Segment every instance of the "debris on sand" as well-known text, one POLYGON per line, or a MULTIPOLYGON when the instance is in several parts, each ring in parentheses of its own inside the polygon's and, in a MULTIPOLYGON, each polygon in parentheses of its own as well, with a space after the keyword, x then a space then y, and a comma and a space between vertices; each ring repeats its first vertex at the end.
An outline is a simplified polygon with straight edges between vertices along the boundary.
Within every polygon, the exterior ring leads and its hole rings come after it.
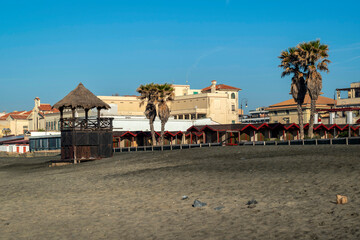
POLYGON ((255 208, 257 203, 259 203, 254 199, 250 200, 245 204, 248 205, 248 208, 255 208))
POLYGON ((219 206, 213 209, 217 211, 222 209, 226 207, 223 206, 219 206))
POLYGON ((51 167, 55 167, 69 165, 73 164, 70 162, 53 162, 48 166, 51 167))
POLYGON ((182 200, 184 200, 188 199, 188 196, 184 195, 182 196, 182 200))
POLYGON ((195 200, 192 206, 193 207, 202 207, 207 205, 207 203, 199 201, 200 200, 195 200))
POLYGON ((338 204, 344 204, 348 203, 348 199, 347 196, 340 195, 336 195, 336 199, 337 197, 336 202, 338 204))

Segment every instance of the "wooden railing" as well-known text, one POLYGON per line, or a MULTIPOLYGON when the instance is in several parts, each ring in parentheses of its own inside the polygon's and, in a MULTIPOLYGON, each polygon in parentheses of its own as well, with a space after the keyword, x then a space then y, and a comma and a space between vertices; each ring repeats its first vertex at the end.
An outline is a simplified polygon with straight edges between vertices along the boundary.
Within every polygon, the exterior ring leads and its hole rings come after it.
POLYGON ((113 128, 113 118, 109 118, 91 119, 68 118, 63 118, 65 119, 60 119, 61 130, 112 130, 113 128))

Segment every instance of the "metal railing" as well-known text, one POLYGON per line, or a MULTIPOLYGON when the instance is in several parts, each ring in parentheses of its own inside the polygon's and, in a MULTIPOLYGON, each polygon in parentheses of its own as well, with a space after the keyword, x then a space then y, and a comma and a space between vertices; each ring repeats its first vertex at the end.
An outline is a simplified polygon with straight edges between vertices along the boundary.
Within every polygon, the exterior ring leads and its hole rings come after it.
POLYGON ((116 152, 128 152, 147 151, 156 151, 175 150, 187 149, 196 148, 200 148, 217 146, 221 146, 223 144, 221 143, 202 143, 200 144, 176 144, 172 145, 156 146, 145 146, 129 147, 125 147, 113 148, 113 151, 116 152))
POLYGON ((273 141, 247 141, 241 142, 234 144, 227 144, 223 142, 215 143, 186 144, 169 145, 159 146, 145 146, 129 147, 125 147, 113 148, 113 152, 127 152, 150 151, 155 151, 176 150, 198 148, 210 147, 217 146, 269 146, 274 145, 272 146, 296 145, 353 145, 360 144, 360 137, 353 137, 349 138, 347 137, 345 138, 321 139, 313 139, 295 140, 273 141))

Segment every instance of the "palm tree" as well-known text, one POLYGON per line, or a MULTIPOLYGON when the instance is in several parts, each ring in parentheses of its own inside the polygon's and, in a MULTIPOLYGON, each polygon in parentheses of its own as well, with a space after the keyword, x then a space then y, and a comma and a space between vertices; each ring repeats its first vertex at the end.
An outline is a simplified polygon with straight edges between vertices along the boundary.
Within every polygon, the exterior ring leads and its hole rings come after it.
POLYGON ((297 104, 298 117, 300 130, 300 139, 304 139, 304 134, 303 113, 302 108, 307 90, 305 82, 304 75, 299 68, 301 67, 299 62, 298 53, 296 48, 290 48, 287 50, 282 51, 279 57, 281 60, 281 64, 278 66, 284 69, 282 73, 281 77, 284 77, 293 74, 291 85, 291 93, 294 100, 297 104))
POLYGON ((150 128, 152 137, 152 145, 154 146, 156 142, 155 135, 154 126, 154 122, 157 114, 156 109, 156 105, 158 97, 158 84, 150 83, 151 84, 140 85, 136 91, 141 95, 137 97, 141 100, 140 105, 141 107, 146 101, 147 103, 145 113, 146 118, 149 119, 150 128))
POLYGON ((303 70, 305 74, 305 80, 309 95, 311 99, 310 119, 308 135, 311 139, 313 136, 314 116, 315 114, 316 102, 320 94, 322 87, 322 75, 317 71, 324 71, 329 72, 328 67, 329 60, 327 59, 329 55, 328 54, 329 49, 327 45, 320 43, 320 39, 306 43, 302 43, 297 46, 298 51, 299 61, 303 70))
POLYGON ((158 115, 161 121, 161 144, 163 147, 164 143, 164 133, 165 125, 169 118, 170 114, 170 110, 167 104, 167 102, 172 101, 174 98, 174 89, 171 84, 166 83, 157 86, 158 88, 158 115))

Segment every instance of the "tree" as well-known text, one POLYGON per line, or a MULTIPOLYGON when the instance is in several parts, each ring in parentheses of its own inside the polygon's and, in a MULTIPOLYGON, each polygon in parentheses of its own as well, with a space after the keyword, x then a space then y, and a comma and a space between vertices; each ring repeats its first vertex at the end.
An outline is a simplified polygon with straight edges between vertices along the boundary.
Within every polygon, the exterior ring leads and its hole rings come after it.
POLYGON ((158 115, 161 121, 161 144, 163 147, 164 143, 164 133, 165 125, 169 118, 170 114, 170 110, 167 104, 167 102, 172 101, 174 98, 174 89, 171 84, 165 83, 166 84, 157 85, 158 91, 158 97, 157 102, 158 100, 158 115))
POLYGON ((290 48, 287 50, 282 51, 279 57, 281 60, 281 64, 278 66, 284 69, 281 75, 283 77, 293 74, 290 90, 294 100, 297 104, 297 108, 298 116, 300 131, 300 139, 304 139, 304 134, 303 113, 302 108, 307 90, 306 86, 303 72, 300 71, 301 66, 299 60, 298 53, 296 48, 290 48))
POLYGON ((149 119, 149 123, 152 137, 152 145, 154 146, 156 142, 155 135, 154 126, 154 122, 157 114, 156 109, 156 105, 158 97, 158 84, 150 83, 151 84, 141 85, 139 86, 136 91, 141 95, 137 97, 141 100, 140 105, 141 107, 146 101, 147 103, 145 113, 146 118, 149 119))
POLYGON ((322 44, 321 45, 320 40, 316 40, 305 43, 302 43, 297 46, 297 51, 300 65, 304 73, 306 86, 311 100, 311 104, 309 128, 308 134, 311 139, 313 137, 314 117, 315 114, 316 102, 320 94, 322 87, 322 75, 317 71, 324 71, 329 72, 327 64, 331 62, 327 58, 329 57, 328 52, 329 50, 328 45, 322 44))

